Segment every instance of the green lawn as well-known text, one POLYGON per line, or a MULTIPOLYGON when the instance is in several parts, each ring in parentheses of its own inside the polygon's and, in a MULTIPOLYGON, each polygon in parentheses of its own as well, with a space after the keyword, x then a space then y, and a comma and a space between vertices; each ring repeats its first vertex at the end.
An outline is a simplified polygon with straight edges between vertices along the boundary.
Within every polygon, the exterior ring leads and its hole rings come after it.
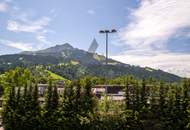
POLYGON ((51 75, 49 76, 56 80, 68 80, 64 78, 59 75, 56 74, 48 70, 45 70, 51 75))

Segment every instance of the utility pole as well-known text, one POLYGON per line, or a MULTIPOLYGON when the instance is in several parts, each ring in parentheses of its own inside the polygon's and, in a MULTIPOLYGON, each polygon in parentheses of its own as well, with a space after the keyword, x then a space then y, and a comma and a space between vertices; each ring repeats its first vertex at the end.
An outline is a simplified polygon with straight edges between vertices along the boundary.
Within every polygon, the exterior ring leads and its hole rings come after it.
POLYGON ((112 33, 116 33, 118 31, 115 29, 111 29, 113 30, 100 30, 99 33, 107 35, 106 36, 106 65, 108 65, 108 34, 112 33))

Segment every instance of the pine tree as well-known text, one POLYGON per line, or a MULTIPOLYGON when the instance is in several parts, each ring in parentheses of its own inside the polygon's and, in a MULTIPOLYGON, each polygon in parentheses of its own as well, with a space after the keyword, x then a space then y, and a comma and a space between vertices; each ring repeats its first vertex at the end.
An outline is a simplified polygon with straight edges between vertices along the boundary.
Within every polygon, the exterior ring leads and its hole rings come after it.
POLYGON ((16 103, 15 101, 16 105, 16 109, 14 110, 15 114, 14 120, 16 121, 15 126, 16 124, 15 129, 18 129, 20 127, 22 120, 21 122, 20 109, 21 105, 20 107, 21 103, 21 97, 22 99, 21 94, 21 88, 19 85, 17 88, 16 99, 16 103))
POLYGON ((169 105, 172 105, 172 98, 171 101, 168 100, 170 97, 166 95, 170 94, 170 90, 169 92, 170 87, 166 84, 165 85, 162 81, 160 84, 159 93, 159 108, 157 114, 158 112, 158 117, 160 121, 162 127, 160 128, 164 129, 168 129, 170 128, 169 123, 169 119, 171 119, 170 116, 170 112, 172 112, 168 110, 172 110, 171 109, 169 105))
POLYGON ((74 104, 77 104, 75 106, 76 114, 81 115, 81 108, 82 106, 81 101, 82 103, 81 98, 81 87, 79 81, 74 81, 73 84, 74 88, 76 88, 75 93, 74 104))
POLYGON ((146 99, 146 82, 144 78, 142 81, 141 95, 141 107, 146 107, 147 102, 146 99))
POLYGON ((70 85, 65 86, 65 88, 62 99, 61 108, 60 108, 62 119, 63 128, 61 129, 80 129, 80 122, 78 118, 78 114, 77 116, 75 108, 76 108, 75 100, 76 102, 74 88, 73 84, 68 84, 70 85))
POLYGON ((3 121, 2 123, 4 127, 4 129, 9 130, 14 130, 15 126, 14 118, 14 114, 15 100, 15 90, 12 88, 9 93, 8 99, 7 99, 5 104, 4 105, 3 109, 3 113, 2 117, 3 121))
POLYGON ((150 110, 149 108, 150 113, 150 117, 148 118, 153 119, 157 119, 159 118, 158 114, 159 116, 158 111, 159 105, 159 101, 158 97, 159 99, 159 94, 160 84, 159 84, 155 82, 154 82, 150 90, 150 110))
POLYGON ((146 92, 147 94, 146 89, 146 82, 144 78, 142 81, 142 83, 140 91, 140 112, 139 110, 140 115, 140 119, 146 119, 148 115, 147 112, 148 112, 147 105, 147 101, 146 92))
POLYGON ((182 85, 183 89, 182 91, 183 93, 182 102, 181 106, 182 104, 182 112, 181 116, 182 120, 182 124, 181 129, 185 129, 186 125, 187 126, 189 118, 188 115, 188 107, 189 103, 188 105, 189 99, 188 92, 190 85, 187 79, 186 78, 183 82, 183 87, 182 85))
POLYGON ((49 115, 51 113, 51 110, 52 110, 52 95, 53 95, 53 89, 52 89, 53 87, 52 87, 52 81, 50 79, 49 84, 46 92, 46 96, 45 96, 45 109, 47 113, 46 114, 48 114, 48 116, 51 116, 49 115), (49 113, 49 114, 48 114, 49 113))
POLYGON ((90 77, 86 77, 83 82, 83 87, 84 91, 83 96, 83 112, 87 114, 89 113, 93 114, 94 112, 94 102, 95 104, 94 100, 91 90, 92 86, 91 82, 89 78, 90 77))
POLYGON ((38 87, 37 83, 36 83, 33 89, 32 94, 32 100, 31 105, 32 111, 31 116, 32 114, 32 123, 34 127, 35 125, 35 129, 40 129, 41 128, 40 124, 41 118, 41 113, 40 106, 38 98, 39 98, 38 93, 39 95, 38 91, 38 87))
POLYGON ((171 84, 169 84, 168 93, 168 97, 167 106, 165 110, 167 112, 164 112, 168 115, 165 117, 164 125, 165 124, 166 127, 167 125, 167 129, 173 129, 175 127, 175 123, 174 125, 173 120, 175 117, 174 109, 175 99, 176 92, 175 91, 176 87, 179 87, 171 84))
POLYGON ((135 93, 136 91, 135 98, 136 98, 135 101, 135 105, 136 111, 138 111, 139 113, 140 107, 140 92, 139 88, 140 90, 138 81, 136 81, 135 88, 135 93))
POLYGON ((129 91, 129 81, 128 76, 126 80, 125 93, 125 101, 126 109, 129 109, 130 108, 130 104, 129 91))
POLYGON ((172 120, 172 122, 171 126, 173 130, 180 130, 178 129, 183 130, 185 128, 184 123, 185 119, 184 121, 184 114, 182 100, 182 90, 180 86, 175 86, 175 95, 174 102, 172 110, 171 119, 173 119, 169 121, 171 122, 172 120))
POLYGON ((59 103, 59 99, 58 90, 56 85, 54 85, 52 97, 52 108, 55 113, 58 109, 59 103))
POLYGON ((6 80, 7 84, 10 84, 6 87, 9 87, 8 96, 8 98, 4 100, 6 101, 4 106, 3 109, 3 116, 2 114, 4 128, 8 130, 14 130, 16 128, 17 122, 15 120, 16 115, 15 110, 16 110, 18 105, 17 104, 17 100, 18 98, 16 96, 16 92, 15 88, 17 87, 19 83, 18 78, 18 70, 14 70, 16 71, 10 71, 10 73, 8 75, 6 80))
POLYGON ((159 117, 163 118, 161 117, 164 116, 165 112, 164 114, 165 102, 165 90, 163 84, 163 82, 160 83, 159 97, 159 113, 160 113, 159 117))
POLYGON ((49 85, 48 85, 45 97, 44 113, 43 116, 43 125, 44 129, 52 128, 53 124, 52 120, 53 116, 52 118, 53 112, 53 102, 52 104, 53 91, 52 80, 50 80, 49 83, 49 85))

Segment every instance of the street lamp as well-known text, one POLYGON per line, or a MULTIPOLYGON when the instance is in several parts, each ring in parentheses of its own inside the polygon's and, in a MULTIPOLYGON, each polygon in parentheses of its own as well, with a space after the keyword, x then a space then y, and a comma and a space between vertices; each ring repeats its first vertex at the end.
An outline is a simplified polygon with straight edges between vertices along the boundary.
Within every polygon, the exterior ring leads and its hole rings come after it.
POLYGON ((111 29, 113 30, 100 30, 99 33, 104 34, 106 34, 106 66, 108 63, 108 34, 111 33, 116 33, 118 31, 115 29, 111 29))

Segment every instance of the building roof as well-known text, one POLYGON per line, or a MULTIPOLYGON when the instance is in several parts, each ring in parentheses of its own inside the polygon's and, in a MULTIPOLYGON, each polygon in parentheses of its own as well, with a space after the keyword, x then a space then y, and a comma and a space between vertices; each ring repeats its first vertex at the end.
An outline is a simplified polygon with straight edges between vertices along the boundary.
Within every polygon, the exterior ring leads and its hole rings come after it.
POLYGON ((99 88, 112 87, 124 87, 124 85, 120 85, 114 84, 116 85, 96 85, 92 88, 99 88))

